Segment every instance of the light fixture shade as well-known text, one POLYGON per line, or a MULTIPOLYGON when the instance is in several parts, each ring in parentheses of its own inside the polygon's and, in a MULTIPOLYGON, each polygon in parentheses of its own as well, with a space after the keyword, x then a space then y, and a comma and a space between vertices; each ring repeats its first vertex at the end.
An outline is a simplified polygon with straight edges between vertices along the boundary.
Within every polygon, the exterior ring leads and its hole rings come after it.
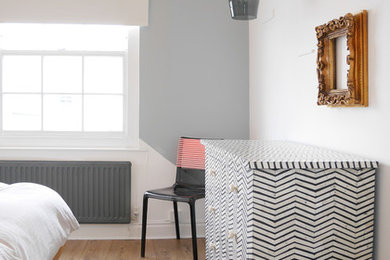
POLYGON ((249 20, 256 19, 258 10, 259 0, 229 0, 230 9, 231 15, 232 18, 236 20, 249 20))

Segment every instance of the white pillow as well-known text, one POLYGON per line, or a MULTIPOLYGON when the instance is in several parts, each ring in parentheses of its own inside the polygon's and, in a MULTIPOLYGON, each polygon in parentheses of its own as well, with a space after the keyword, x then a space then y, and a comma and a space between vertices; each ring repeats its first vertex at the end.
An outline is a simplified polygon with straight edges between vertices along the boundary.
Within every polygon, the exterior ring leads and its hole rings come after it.
POLYGON ((2 190, 2 189, 7 187, 10 185, 0 182, 0 190, 2 190))

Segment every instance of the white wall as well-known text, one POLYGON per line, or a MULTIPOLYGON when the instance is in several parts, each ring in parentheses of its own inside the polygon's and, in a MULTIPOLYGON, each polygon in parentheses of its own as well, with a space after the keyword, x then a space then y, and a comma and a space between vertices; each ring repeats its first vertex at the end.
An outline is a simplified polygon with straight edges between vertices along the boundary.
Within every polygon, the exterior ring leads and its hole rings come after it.
MULTIPOLYGON (((0 160, 48 160, 113 161, 129 161, 132 163, 131 176, 131 213, 138 212, 138 220, 134 221, 130 224, 114 224, 110 225, 106 224, 83 224, 80 229, 71 235, 71 239, 140 239, 141 235, 142 198, 145 191, 150 189, 159 188, 172 185, 175 179, 176 169, 175 165, 170 162, 145 143, 141 141, 139 150, 125 150, 71 149, 67 150, 61 149, 0 149, 0 160)), ((171 212, 174 204, 164 201, 150 200, 149 205, 148 224, 148 230, 147 234, 148 238, 158 238, 175 237, 175 231, 171 212)), ((189 213, 188 206, 179 202, 179 212, 181 211, 183 215, 179 215, 183 237, 190 237, 189 213)), ((204 200, 199 200, 196 205, 198 228, 199 236, 204 236, 204 200)))
POLYGON ((390 1, 383 0, 261 0, 258 19, 250 23, 250 134, 252 139, 283 139, 318 145, 365 156, 380 162, 377 186, 377 234, 376 239, 377 259, 383 260, 390 259, 390 248, 387 243, 390 239, 390 203, 388 203, 390 194, 390 103, 389 70, 390 50, 390 1), (368 9, 369 79, 369 108, 334 108, 316 105, 317 94, 316 55, 316 36, 314 27, 344 15, 349 12, 356 13, 364 9, 368 9))

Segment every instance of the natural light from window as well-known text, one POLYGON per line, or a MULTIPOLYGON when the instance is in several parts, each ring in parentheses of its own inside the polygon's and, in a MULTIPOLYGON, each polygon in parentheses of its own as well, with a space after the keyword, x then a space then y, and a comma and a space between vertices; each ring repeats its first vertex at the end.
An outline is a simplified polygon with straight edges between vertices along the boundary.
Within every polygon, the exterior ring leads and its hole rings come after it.
POLYGON ((106 132, 121 132, 125 131, 124 118, 124 107, 126 76, 126 57, 128 42, 128 28, 118 26, 37 25, 9 24, 1 24, 0 29, 1 71, 2 125, 2 131, 11 131, 106 132))
POLYGON ((117 137, 116 144, 124 144, 123 138, 136 140, 138 132, 138 107, 138 73, 139 27, 103 25, 65 25, 43 24, 0 24, 0 136, 3 144, 10 140, 9 144, 22 142, 23 136, 27 142, 33 143, 33 136, 38 147, 45 140, 53 141, 57 137, 66 147, 68 140, 78 138, 72 143, 76 146, 86 139, 94 139, 93 146, 100 142, 107 145, 117 137))
POLYGON ((124 26, 100 25, 76 25, 44 24, 0 24, 0 49, 5 50, 47 50, 88 51, 126 51, 128 47, 127 42, 128 27, 124 26))

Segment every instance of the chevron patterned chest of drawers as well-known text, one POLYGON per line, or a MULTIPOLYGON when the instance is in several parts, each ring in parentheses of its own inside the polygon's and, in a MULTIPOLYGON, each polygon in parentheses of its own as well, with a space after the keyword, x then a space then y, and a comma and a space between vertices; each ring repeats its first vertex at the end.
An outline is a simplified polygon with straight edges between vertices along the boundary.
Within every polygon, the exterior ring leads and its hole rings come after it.
POLYGON ((322 148, 289 142, 275 141, 237 140, 202 140, 206 153, 206 256, 208 260, 219 259, 373 259, 375 182, 375 173, 378 163, 364 158, 322 148))

